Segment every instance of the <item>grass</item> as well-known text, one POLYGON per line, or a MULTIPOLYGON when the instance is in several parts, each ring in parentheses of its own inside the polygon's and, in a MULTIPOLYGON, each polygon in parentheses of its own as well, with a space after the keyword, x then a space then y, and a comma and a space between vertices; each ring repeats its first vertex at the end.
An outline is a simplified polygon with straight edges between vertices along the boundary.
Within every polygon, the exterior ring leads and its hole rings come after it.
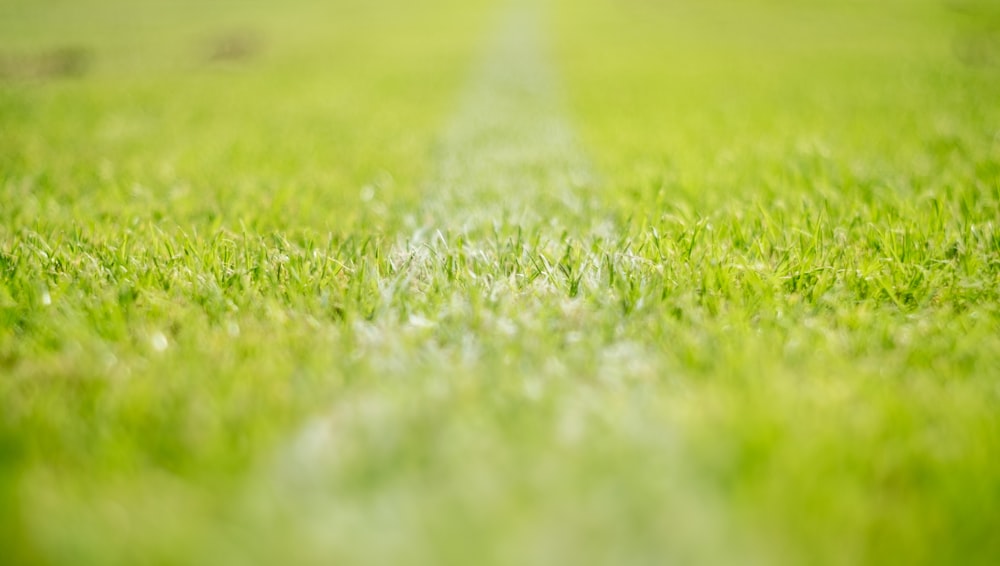
POLYGON ((572 212, 545 188, 562 178, 541 162, 515 169, 477 158, 513 143, 456 110, 503 7, 484 3, 295 2, 279 11, 262 4, 133 4, 92 0, 84 6, 11 1, 0 8, 0 48, 14 70, 60 47, 82 50, 88 63, 80 77, 8 71, 0 87, 0 542, 10 563, 544 563, 991 564, 999 557, 1000 446, 1000 110, 993 101, 1000 79, 992 58, 987 4, 727 2, 550 2, 542 22, 558 93, 597 179, 575 188, 581 206, 572 212), (472 163, 451 188, 439 186, 447 159, 472 163), (462 201, 441 194, 466 188, 484 191, 462 201), (467 225, 460 219, 495 212, 496 221, 467 225))

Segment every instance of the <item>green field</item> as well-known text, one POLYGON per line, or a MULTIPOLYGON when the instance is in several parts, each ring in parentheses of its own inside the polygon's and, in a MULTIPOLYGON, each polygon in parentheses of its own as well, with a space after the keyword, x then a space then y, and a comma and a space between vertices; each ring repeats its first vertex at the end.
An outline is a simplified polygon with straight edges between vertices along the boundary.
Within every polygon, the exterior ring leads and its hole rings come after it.
POLYGON ((0 564, 997 564, 1000 556, 1000 13, 992 2, 968 0, 626 0, 335 0, 244 1, 0 0, 0 564))

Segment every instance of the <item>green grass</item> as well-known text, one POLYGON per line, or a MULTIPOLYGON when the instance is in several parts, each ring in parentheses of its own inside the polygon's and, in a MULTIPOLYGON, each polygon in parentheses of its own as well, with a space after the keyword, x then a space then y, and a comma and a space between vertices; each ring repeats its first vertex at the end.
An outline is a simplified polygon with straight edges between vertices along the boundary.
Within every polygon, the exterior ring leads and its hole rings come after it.
MULTIPOLYGON (((452 202, 437 185, 443 161, 505 148, 500 130, 465 148, 446 137, 496 23, 508 8, 485 2, 297 1, 279 10, 261 3, 133 3, 91 0, 83 3, 9 1, 0 6, 0 55, 8 71, 0 83, 0 563, 372 563, 993 564, 1000 553, 1000 244, 1000 77, 989 39, 999 35, 987 3, 895 2, 548 2, 542 22, 559 93, 598 181, 575 188, 583 205, 571 213, 551 194, 509 196, 534 202, 535 219, 510 213, 489 189, 510 184, 502 168, 471 181, 484 196, 452 202), (90 62, 82 76, 21 76, 18 65, 64 46, 85 50, 90 62), (213 48, 230 37, 253 37, 247 56, 210 61, 213 48), (478 199, 497 222, 455 228, 478 199)), ((518 169, 514 191, 558 178, 541 163, 518 169)))

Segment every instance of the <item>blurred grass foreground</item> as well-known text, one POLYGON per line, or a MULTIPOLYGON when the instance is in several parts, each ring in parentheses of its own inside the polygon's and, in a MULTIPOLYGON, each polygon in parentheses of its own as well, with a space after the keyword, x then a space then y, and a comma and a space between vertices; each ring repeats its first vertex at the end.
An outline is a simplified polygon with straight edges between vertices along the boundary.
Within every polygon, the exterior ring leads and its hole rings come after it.
POLYGON ((0 564, 1000 564, 1000 13, 995 2, 967 0, 622 0, 334 0, 244 1, 0 0, 0 564))

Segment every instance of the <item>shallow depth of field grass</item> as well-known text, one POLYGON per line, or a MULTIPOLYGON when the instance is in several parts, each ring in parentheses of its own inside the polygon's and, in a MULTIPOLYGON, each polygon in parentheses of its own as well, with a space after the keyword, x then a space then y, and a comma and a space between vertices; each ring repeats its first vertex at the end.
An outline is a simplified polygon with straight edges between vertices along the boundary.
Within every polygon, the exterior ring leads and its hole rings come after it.
POLYGON ((1000 556, 1000 197, 1000 82, 995 9, 977 2, 550 1, 538 11, 558 92, 597 180, 578 188, 581 207, 571 213, 541 194, 535 211, 544 221, 513 222, 499 201, 494 225, 439 230, 425 203, 441 200, 434 182, 453 148, 441 142, 499 19, 520 3, 297 0, 280 9, 262 3, 9 2, 0 6, 0 560, 20 564, 246 563, 993 564, 1000 556))

